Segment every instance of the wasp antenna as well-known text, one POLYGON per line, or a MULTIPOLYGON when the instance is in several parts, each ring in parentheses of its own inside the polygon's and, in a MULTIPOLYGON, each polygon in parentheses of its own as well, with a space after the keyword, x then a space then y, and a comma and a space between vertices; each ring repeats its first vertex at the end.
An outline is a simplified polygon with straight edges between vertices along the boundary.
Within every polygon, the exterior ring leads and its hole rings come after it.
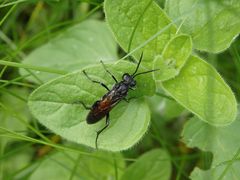
POLYGON ((133 74, 133 78, 139 75, 148 73, 160 70, 161 69, 155 69, 153 70, 146 71, 144 72, 138 73, 134 75, 133 74))
POLYGON ((143 57, 143 52, 142 52, 138 63, 135 71, 132 75, 133 77, 137 72, 143 57))

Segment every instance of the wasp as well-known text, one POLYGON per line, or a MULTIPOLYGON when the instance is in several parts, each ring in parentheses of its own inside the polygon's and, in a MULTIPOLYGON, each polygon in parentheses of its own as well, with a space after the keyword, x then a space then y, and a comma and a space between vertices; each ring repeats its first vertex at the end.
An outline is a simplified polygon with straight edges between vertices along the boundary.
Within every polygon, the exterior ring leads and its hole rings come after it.
POLYGON ((109 89, 104 83, 94 80, 88 76, 88 75, 84 69, 83 71, 84 75, 91 81, 94 83, 100 84, 102 86, 107 90, 107 93, 100 98, 102 99, 95 101, 91 107, 89 107, 82 102, 80 101, 77 102, 83 105, 85 109, 89 110, 86 120, 88 124, 92 124, 96 123, 105 117, 106 117, 106 122, 104 127, 98 131, 96 137, 95 142, 95 146, 97 150, 98 148, 98 138, 101 133, 109 126, 110 122, 110 116, 109 114, 112 109, 122 100, 129 102, 129 99, 126 98, 128 94, 129 90, 134 90, 136 86, 137 82, 134 78, 139 75, 148 73, 159 70, 160 69, 156 69, 138 73, 138 70, 140 65, 143 58, 143 52, 140 57, 139 61, 135 70, 132 74, 126 73, 125 72, 122 76, 122 80, 119 82, 115 77, 106 67, 102 61, 101 62, 102 65, 106 72, 112 77, 115 82, 115 83, 112 88, 113 89, 109 89))

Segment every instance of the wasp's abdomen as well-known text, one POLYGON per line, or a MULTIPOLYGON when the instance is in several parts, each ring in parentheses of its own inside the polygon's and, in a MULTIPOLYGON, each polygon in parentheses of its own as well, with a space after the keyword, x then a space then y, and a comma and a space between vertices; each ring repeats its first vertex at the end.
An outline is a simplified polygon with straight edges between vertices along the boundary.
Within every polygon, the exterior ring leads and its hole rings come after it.
POLYGON ((95 102, 92 107, 86 119, 88 124, 92 124, 96 123, 108 114, 111 110, 114 107, 125 97, 127 96, 128 88, 128 86, 121 82, 120 82, 113 87, 111 91, 104 95, 101 100, 95 102))
POLYGON ((92 124, 96 123, 106 116, 109 111, 100 112, 96 114, 95 112, 95 114, 91 111, 90 111, 87 117, 87 119, 86 119, 88 124, 92 124))
POLYGON ((96 101, 93 105, 92 108, 87 117, 87 119, 86 119, 88 124, 92 124, 96 123, 108 114, 113 107, 111 101, 107 98, 104 99, 100 101, 96 101))

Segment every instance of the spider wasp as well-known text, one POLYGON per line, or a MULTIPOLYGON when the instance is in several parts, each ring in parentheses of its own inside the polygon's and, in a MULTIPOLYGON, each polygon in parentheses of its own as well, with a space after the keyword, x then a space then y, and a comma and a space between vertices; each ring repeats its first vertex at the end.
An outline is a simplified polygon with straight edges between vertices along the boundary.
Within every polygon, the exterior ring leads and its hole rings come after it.
POLYGON ((119 82, 111 72, 106 68, 105 64, 101 61, 101 63, 106 72, 112 77, 115 82, 115 83, 112 88, 113 89, 109 89, 104 83, 94 80, 88 76, 88 75, 84 69, 83 71, 84 75, 91 81, 94 83, 100 84, 102 86, 107 90, 107 93, 103 95, 101 99, 94 102, 92 106, 90 107, 89 107, 79 100, 78 103, 82 104, 85 109, 89 110, 86 120, 88 124, 92 124, 96 123, 102 119, 102 118, 106 117, 106 123, 104 127, 98 131, 97 130, 97 135, 95 141, 95 146, 97 150, 98 148, 98 138, 101 133, 108 127, 110 122, 110 118, 109 114, 112 109, 122 100, 129 101, 126 97, 128 93, 129 90, 134 90, 135 87, 137 82, 134 78, 139 75, 148 73, 159 70, 160 69, 156 69, 138 73, 138 70, 140 65, 143 58, 143 52, 140 57, 139 61, 135 70, 132 74, 126 73, 125 72, 122 76, 122 80, 119 82))

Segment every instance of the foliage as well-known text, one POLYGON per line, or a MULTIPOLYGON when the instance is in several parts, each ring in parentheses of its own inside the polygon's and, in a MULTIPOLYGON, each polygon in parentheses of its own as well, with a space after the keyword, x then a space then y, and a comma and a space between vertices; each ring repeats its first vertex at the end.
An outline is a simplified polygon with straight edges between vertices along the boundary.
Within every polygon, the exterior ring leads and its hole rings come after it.
POLYGON ((123 175, 121 179, 124 180, 138 179, 141 180, 153 180, 157 179, 168 180, 170 177, 171 169, 171 165, 170 163, 168 154, 164 151, 160 149, 156 149, 148 152, 143 155, 134 163, 130 165, 123 175))
POLYGON ((215 53, 222 51, 228 48, 240 31, 240 20, 236 15, 240 13, 240 2, 237 0, 230 1, 226 0, 214 0, 210 1, 206 0, 200 0, 196 1, 192 0, 181 0, 176 3, 174 0, 166 0, 166 10, 170 17, 175 20, 183 16, 183 22, 180 21, 176 24, 180 25, 181 31, 185 33, 190 34, 192 38, 194 43, 194 47, 197 49, 215 53))
POLYGON ((133 0, 48 1, 19 1, 1 1, 0 22, 0 83, 0 179, 83 179, 229 179, 240 178, 238 161, 240 156, 238 138, 239 115, 237 106, 240 95, 240 41, 237 37, 240 31, 240 22, 238 16, 240 12, 240 4, 238 0, 181 0, 177 2, 173 0, 143 0, 137 3, 133 0), (93 125, 86 124, 87 111, 80 102, 90 106, 105 94, 106 90, 98 84, 91 82, 83 73, 84 69, 92 79, 102 82, 110 88, 116 83, 99 62, 102 59, 107 69, 120 81, 124 73, 132 74, 143 52, 143 60, 138 72, 142 72, 155 69, 153 73, 136 76, 137 88, 129 91, 129 102, 121 101, 110 113, 110 125, 99 137, 98 147, 102 150, 94 151, 96 132, 106 124, 104 119, 93 125), (60 135, 62 139, 54 138, 55 134, 60 135))
MULTIPOLYGON (((58 69, 63 70, 67 72, 71 72, 79 69, 87 65, 96 63, 100 60, 113 60, 117 58, 116 49, 116 45, 113 39, 110 35, 106 24, 100 21, 93 20, 89 20, 83 22, 68 29, 46 44, 38 48, 32 52, 26 57, 22 63, 27 64, 31 64, 37 66, 44 66, 58 69), (101 36, 98 35, 101 34, 101 36), (51 59, 48 58, 51 57, 51 59)), ((37 74, 38 78, 45 82, 56 77, 56 74, 37 72, 33 72, 37 74)), ((25 70, 20 71, 22 75, 26 75, 27 73, 25 70)), ((35 82, 36 82, 36 79, 31 78, 27 78, 35 82)))
POLYGON ((64 180, 69 178, 72 179, 100 179, 100 180, 117 178, 121 177, 125 165, 122 156, 119 154, 114 154, 106 152, 96 152, 91 154, 95 157, 88 157, 79 155, 75 153, 71 153, 57 152, 57 153, 50 155, 41 162, 38 167, 30 177, 29 179, 34 180, 42 179, 44 173, 44 178, 51 179, 55 179, 64 180), (117 164, 114 165, 115 158, 118 158, 117 164), (117 167, 118 173, 116 178, 115 169, 117 167), (54 174, 52 171, 52 167, 54 167, 54 174), (76 165, 77 162, 77 167, 76 165))

